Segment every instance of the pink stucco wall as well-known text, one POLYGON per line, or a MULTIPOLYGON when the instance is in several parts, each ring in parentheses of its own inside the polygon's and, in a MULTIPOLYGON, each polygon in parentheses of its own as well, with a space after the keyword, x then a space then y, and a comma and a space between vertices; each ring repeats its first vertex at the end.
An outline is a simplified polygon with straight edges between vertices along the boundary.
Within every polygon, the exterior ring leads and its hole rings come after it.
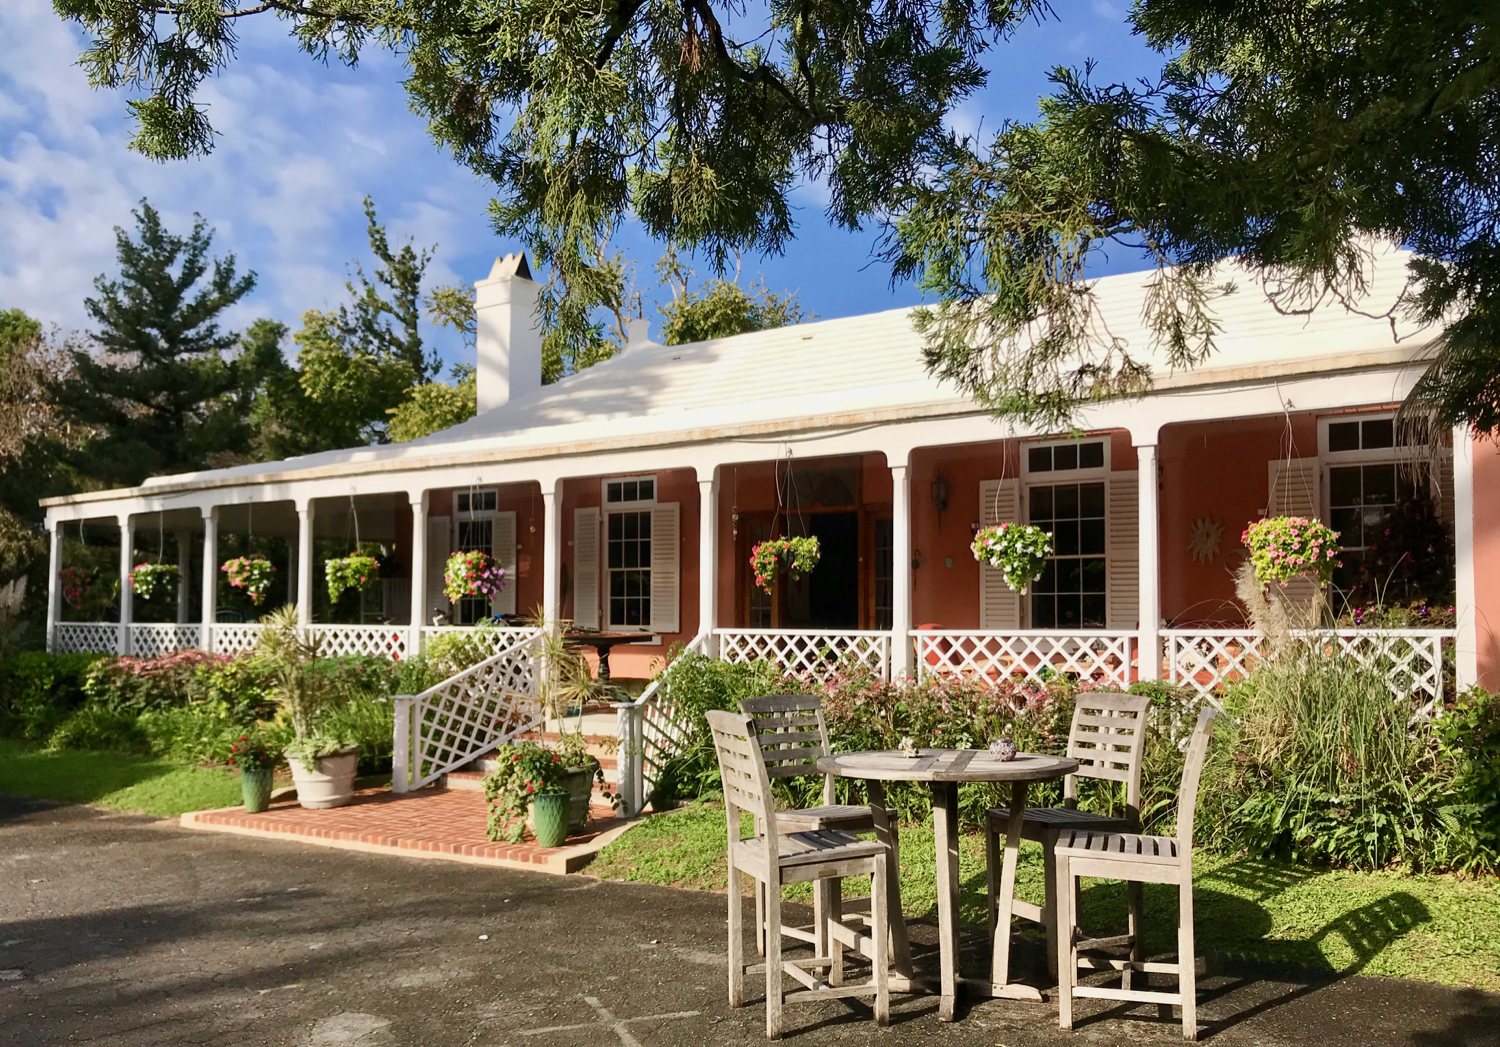
POLYGON ((1476 628, 1479 684, 1493 691, 1500 690, 1500 440, 1490 437, 1473 442, 1473 481, 1474 570, 1476 603, 1474 618, 1476 628))

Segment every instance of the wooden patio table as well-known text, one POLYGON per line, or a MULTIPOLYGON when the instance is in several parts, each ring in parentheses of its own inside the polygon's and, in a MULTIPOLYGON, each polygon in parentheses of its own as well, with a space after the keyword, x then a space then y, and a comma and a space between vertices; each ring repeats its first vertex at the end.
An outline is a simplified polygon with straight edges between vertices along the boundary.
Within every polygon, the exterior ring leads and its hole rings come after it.
MULTIPOLYGON (((921 749, 915 759, 896 751, 871 751, 835 754, 819 758, 817 768, 825 773, 865 780, 878 838, 890 843, 894 831, 886 814, 885 781, 918 781, 928 783, 933 795, 940 961, 940 1020, 952 1022, 958 985, 985 996, 1042 1001, 1041 993, 1034 988, 1009 981, 1010 919, 1004 918, 996 925, 991 974, 987 979, 963 979, 959 972, 958 912, 960 883, 958 852, 958 785, 965 782, 1006 782, 1012 786, 998 912, 1011 913, 1028 784, 1055 780, 1078 770, 1076 759, 1020 752, 1009 762, 982 750, 921 749)), ((887 878, 896 969, 907 990, 925 988, 915 976, 900 902, 899 875, 887 878)))

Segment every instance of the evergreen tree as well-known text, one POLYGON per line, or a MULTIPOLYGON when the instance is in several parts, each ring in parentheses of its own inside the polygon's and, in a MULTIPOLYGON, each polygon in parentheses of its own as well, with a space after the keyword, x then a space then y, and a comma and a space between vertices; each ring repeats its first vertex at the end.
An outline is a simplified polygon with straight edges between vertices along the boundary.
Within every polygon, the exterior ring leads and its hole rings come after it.
POLYGON ((233 352, 240 337, 219 327, 222 313, 245 297, 255 286, 255 273, 237 274, 234 256, 209 259, 213 234, 206 221, 196 215, 192 231, 186 238, 166 231, 156 210, 142 199, 136 218, 136 237, 116 228, 119 277, 99 276, 95 282, 96 296, 85 300, 86 313, 98 324, 89 350, 72 350, 72 372, 55 385, 56 399, 66 418, 94 434, 71 461, 88 486, 134 486, 150 476, 198 470, 213 464, 218 456, 244 448, 250 435, 245 411, 259 378, 257 357, 233 352))

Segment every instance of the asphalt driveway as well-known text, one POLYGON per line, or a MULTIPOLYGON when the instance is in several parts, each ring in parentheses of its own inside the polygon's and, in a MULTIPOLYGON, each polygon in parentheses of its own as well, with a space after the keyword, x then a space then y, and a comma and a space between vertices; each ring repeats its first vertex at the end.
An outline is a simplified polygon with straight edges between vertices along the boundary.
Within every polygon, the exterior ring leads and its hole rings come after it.
MULTIPOLYGON (((216 1042, 231 1045, 524 1045, 528 1047, 644 1047, 765 1043, 759 995, 743 1010, 728 1009, 724 988, 723 901, 716 895, 384 856, 184 830, 174 823, 0 797, 0 1043, 22 1045, 91 1041, 125 1046, 216 1042)), ((1227 1045, 1500 1046, 1500 997, 1415 983, 1358 977, 1320 984, 1254 971, 1214 972, 1200 984, 1206 1040, 1227 1045)), ((878 1031, 858 1003, 789 1008, 789 1041, 810 1045, 940 1043, 973 1047, 1181 1042, 1177 1024, 1158 1021, 1154 1010, 1080 1006, 1085 1018, 1073 1034, 1057 1031, 1053 1007, 997 1001, 961 1008, 961 1022, 941 1026, 927 997, 895 997, 892 1028, 878 1031)))

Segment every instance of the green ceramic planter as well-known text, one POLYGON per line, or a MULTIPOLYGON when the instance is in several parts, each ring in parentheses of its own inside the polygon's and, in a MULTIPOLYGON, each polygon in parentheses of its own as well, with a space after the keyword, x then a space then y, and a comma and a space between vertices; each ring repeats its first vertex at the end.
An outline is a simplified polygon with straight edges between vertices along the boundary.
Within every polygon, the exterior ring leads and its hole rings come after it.
POLYGON ((538 845, 542 847, 560 847, 567 837, 570 811, 570 798, 566 793, 537 795, 532 800, 533 831, 538 845))
POLYGON ((274 768, 243 768, 241 772, 242 792, 244 806, 247 813, 258 813, 267 810, 273 786, 274 768))

